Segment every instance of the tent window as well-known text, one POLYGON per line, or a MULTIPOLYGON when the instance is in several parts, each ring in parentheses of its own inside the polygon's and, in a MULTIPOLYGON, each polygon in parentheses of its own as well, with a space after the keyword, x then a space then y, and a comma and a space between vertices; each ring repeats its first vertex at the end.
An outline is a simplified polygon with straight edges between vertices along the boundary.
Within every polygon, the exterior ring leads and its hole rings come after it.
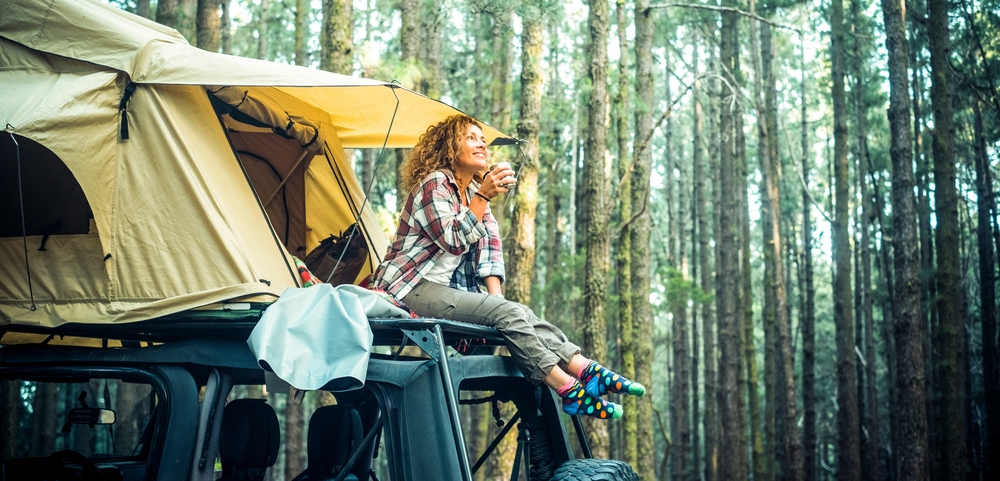
POLYGON ((51 151, 35 141, 15 135, 17 146, 8 133, 0 133, 0 237, 22 237, 21 201, 23 195, 24 224, 27 236, 50 235, 85 234, 89 232, 91 211, 83 190, 67 166, 51 151), (20 190, 19 194, 18 151, 20 156, 20 190))

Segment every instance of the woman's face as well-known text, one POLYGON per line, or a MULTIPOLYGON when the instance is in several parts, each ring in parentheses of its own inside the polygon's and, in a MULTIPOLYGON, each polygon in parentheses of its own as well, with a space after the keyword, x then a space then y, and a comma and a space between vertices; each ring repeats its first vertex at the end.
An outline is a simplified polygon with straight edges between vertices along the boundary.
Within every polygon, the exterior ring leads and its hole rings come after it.
POLYGON ((454 163, 453 170, 457 173, 462 173, 470 175, 477 173, 486 169, 489 161, 489 152, 487 149, 486 140, 480 128, 475 125, 469 125, 466 130, 465 136, 460 142, 460 149, 457 158, 454 163))

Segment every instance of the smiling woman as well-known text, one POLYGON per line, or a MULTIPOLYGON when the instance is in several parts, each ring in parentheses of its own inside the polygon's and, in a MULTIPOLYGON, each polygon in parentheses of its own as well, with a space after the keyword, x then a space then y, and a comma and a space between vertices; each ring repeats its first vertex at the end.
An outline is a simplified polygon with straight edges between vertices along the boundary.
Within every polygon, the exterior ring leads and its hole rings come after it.
POLYGON ((395 238, 374 277, 374 287, 385 291, 422 317, 442 318, 494 327, 504 336, 509 351, 526 377, 535 384, 545 383, 563 398, 563 410, 570 415, 583 414, 605 419, 619 418, 623 413, 620 405, 601 399, 607 393, 623 393, 642 396, 646 389, 582 356, 580 347, 569 341, 560 329, 537 317, 527 306, 503 299, 501 285, 505 275, 501 244, 497 223, 490 210, 490 201, 516 181, 509 164, 502 163, 488 171, 489 153, 480 125, 470 117, 458 114, 428 129, 414 148, 403 172, 405 188, 409 190, 395 238))

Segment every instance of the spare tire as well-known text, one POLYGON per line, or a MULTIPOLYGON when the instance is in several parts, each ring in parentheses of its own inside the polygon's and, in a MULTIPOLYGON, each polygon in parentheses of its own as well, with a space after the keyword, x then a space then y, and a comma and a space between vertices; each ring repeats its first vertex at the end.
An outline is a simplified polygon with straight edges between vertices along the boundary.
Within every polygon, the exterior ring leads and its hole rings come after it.
POLYGON ((639 478, 630 465, 622 461, 597 459, 576 459, 565 462, 552 476, 551 481, 638 481, 639 478))

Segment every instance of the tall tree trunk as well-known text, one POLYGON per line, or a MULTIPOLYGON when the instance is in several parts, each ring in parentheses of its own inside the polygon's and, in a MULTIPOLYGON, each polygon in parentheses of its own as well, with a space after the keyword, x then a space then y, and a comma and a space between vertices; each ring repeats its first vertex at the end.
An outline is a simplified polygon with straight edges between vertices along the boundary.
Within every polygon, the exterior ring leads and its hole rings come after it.
POLYGON ((227 54, 232 54, 232 26, 230 10, 230 0, 221 0, 221 7, 220 37, 222 53, 227 54))
MULTIPOLYGON (((510 32, 513 30, 511 24, 511 13, 506 5, 498 5, 499 11, 492 12, 493 16, 493 51, 494 59, 492 71, 491 96, 492 100, 491 109, 491 117, 493 124, 503 131, 509 130, 511 120, 510 107, 511 87, 510 76, 513 54, 511 50, 510 32)), ((607 67, 605 59, 605 73, 607 67)), ((607 22, 607 14, 604 21, 607 22)))
POLYGON ((196 21, 197 35, 196 46, 206 51, 215 52, 219 52, 220 34, 220 24, 221 20, 220 11, 220 5, 218 0, 198 0, 196 21))
POLYGON ((994 479, 1000 475, 1000 403, 996 402, 1000 397, 1000 368, 997 357, 997 327, 995 285, 995 255, 991 235, 991 210, 995 201, 993 195, 986 146, 980 101, 973 101, 974 117, 974 142, 977 192, 977 232, 980 284, 980 302, 982 330, 983 367, 987 436, 985 454, 984 479, 994 479))
POLYGON ((285 410, 285 479, 293 479, 305 470, 303 455, 305 451, 304 440, 304 420, 302 398, 298 399, 290 392, 286 397, 285 410))
MULTIPOLYGON (((687 317, 688 291, 686 287, 679 287, 673 293, 671 301, 672 323, 672 348, 674 363, 672 389, 670 398, 672 431, 671 464, 672 478, 678 481, 687 479, 691 476, 690 463, 690 438, 691 434, 689 397, 690 383, 690 365, 688 321, 687 317)), ((676 217, 672 219, 674 238, 676 242, 676 261, 673 265, 677 270, 678 286, 686 286, 687 274, 686 240, 685 189, 685 169, 682 161, 677 161, 676 196, 676 217)))
MULTIPOLYGON (((721 92, 720 104, 735 108, 723 108, 720 118, 720 129, 722 141, 719 165, 720 185, 719 225, 716 248, 716 274, 718 322, 718 340, 721 357, 719 361, 719 385, 717 391, 717 402, 719 410, 719 453, 725 453, 726 460, 718 465, 718 479, 741 481, 748 479, 747 443, 745 433, 746 384, 742 358, 743 353, 742 344, 743 311, 740 301, 742 284, 741 279, 741 199, 746 193, 737 191, 742 183, 738 178, 740 171, 738 157, 739 143, 736 137, 743 134, 736 119, 741 115, 739 104, 730 101, 739 93, 731 90, 721 92)), ((730 85, 740 85, 738 47, 738 23, 736 13, 723 11, 720 38, 720 63, 730 85)))
POLYGON ((306 0, 296 0, 295 15, 294 59, 295 64, 301 66, 307 66, 309 63, 309 57, 306 37, 310 36, 308 23, 310 8, 310 3, 306 0))
MULTIPOLYGON (((716 321, 712 301, 704 301, 703 306, 703 343, 705 372, 704 376, 705 410, 703 428, 705 435, 705 464, 704 477, 705 481, 716 481, 718 464, 718 438, 716 379, 717 365, 716 342, 716 321)), ((718 104, 718 75, 711 82, 709 95, 712 99, 709 104, 710 145, 716 146, 709 151, 708 170, 713 180, 712 189, 712 200, 719 198, 718 176, 716 175, 720 148, 717 102, 718 104)), ((706 209, 701 210, 705 213, 699 221, 699 231, 702 256, 701 286, 707 298, 711 298, 715 290, 712 278, 714 273, 709 266, 709 240, 711 233, 719 232, 717 222, 720 202, 712 202, 716 207, 713 211, 711 232, 706 209)), ((718 59, 713 55, 710 60, 709 72, 718 73, 718 59)), ((701 204, 706 206, 707 198, 702 190, 701 204)))
POLYGON ((157 4, 155 21, 166 26, 179 30, 180 30, 181 0, 158 0, 157 4))
MULTIPOLYGON (((893 333, 895 305, 895 289, 893 263, 890 259, 889 253, 890 249, 887 231, 883 217, 884 208, 884 200, 879 191, 881 176, 870 175, 873 189, 875 219, 882 239, 877 257, 878 265, 882 278, 882 288, 888 295, 881 296, 882 312, 883 316, 881 330, 884 347, 884 353, 888 374, 888 406, 899 406, 899 398, 897 384, 897 367, 895 341, 893 333)), ((891 454, 899 451, 894 447, 903 440, 898 439, 899 428, 898 426, 899 418, 894 411, 890 413, 889 425, 891 454)), ((889 481, 896 481, 896 456, 888 456, 889 481)), ((919 316, 920 306, 917 306, 917 312, 919 316)), ((870 168, 870 159, 866 159, 870 168)))
POLYGON ((136 0, 136 9, 135 11, 136 15, 153 20, 149 0, 136 0))
MULTIPOLYGON (((762 182, 760 186, 761 196, 761 222, 763 238, 765 271, 764 280, 764 304, 762 312, 762 321, 764 333, 764 359, 765 409, 762 429, 754 430, 758 424, 759 408, 755 405, 758 401, 756 368, 748 370, 749 380, 752 432, 754 439, 753 451, 755 480, 775 481, 775 466, 778 450, 776 428, 776 417, 778 410, 776 404, 776 304, 774 276, 774 250, 769 248, 773 239, 773 221, 769 199, 770 187, 766 182, 768 177, 767 167, 770 162, 770 143, 775 140, 768 129, 766 107, 763 92, 764 86, 770 76, 762 67, 764 26, 757 27, 759 22, 750 20, 750 27, 752 67, 754 72, 754 104, 757 120, 758 144, 758 158, 761 163, 762 182)), ((747 353, 747 366, 754 366, 755 359, 753 319, 751 315, 746 325, 747 353)), ((751 15, 756 15, 756 1, 750 0, 748 5, 751 15)))
MULTIPOLYGON (((924 60, 919 54, 920 48, 918 44, 909 50, 912 74, 913 144, 914 162, 916 166, 916 185, 919 197, 917 207, 920 249, 920 267, 922 283, 921 298, 921 321, 923 352, 927 353, 924 363, 925 377, 925 411, 927 418, 927 426, 929 449, 929 476, 933 472, 939 452, 935 447, 935 403, 933 394, 935 374, 935 361, 931 344, 933 339, 931 326, 936 325, 937 311, 934 300, 937 295, 934 268, 934 236, 931 224, 930 186, 932 182, 930 168, 929 155, 925 154, 923 129, 924 119, 922 107, 925 88, 922 75, 924 60)), ((919 22, 910 23, 910 39, 924 38, 917 29, 919 22)), ((924 12, 919 11, 920 3, 914 2, 910 15, 923 19, 924 12)))
MULTIPOLYGON (((631 252, 632 247, 628 224, 631 220, 633 213, 629 150, 630 131, 628 127, 629 87, 627 25, 625 0, 617 0, 615 8, 619 49, 619 77, 616 94, 614 99, 618 165, 617 178, 621 180, 618 194, 620 225, 616 233, 616 281, 619 300, 617 321, 619 329, 621 368, 624 376, 634 376, 636 372, 635 359, 635 352, 631 347, 635 345, 633 308, 631 252)), ((636 465, 638 461, 638 430, 639 418, 633 414, 622 419, 622 459, 632 465, 636 465)), ((631 396, 626 396, 621 400, 626 413, 637 413, 638 400, 631 396)))
MULTIPOLYGON (((474 71, 479 72, 485 71, 484 48, 486 43, 485 26, 485 18, 482 9, 477 9, 473 11, 473 28, 472 35, 474 55, 472 60, 474 71)), ((484 118, 485 110, 485 95, 480 94, 474 96, 472 115, 477 118, 484 118)), ((474 75, 474 88, 477 93, 484 92, 483 81, 483 75, 474 75)))
POLYGON ((777 420, 780 435, 774 441, 776 446, 784 447, 784 455, 778 458, 783 479, 791 481, 803 480, 801 439, 798 434, 796 396, 790 321, 785 270, 782 253, 783 240, 781 234, 781 168, 777 137, 778 131, 776 77, 773 71, 772 60, 774 53, 769 25, 762 23, 761 27, 763 79, 765 83, 765 114, 768 138, 767 150, 762 167, 768 207, 763 216, 771 222, 765 222, 765 259, 770 254, 773 275, 769 276, 769 289, 773 291, 775 327, 775 379, 777 420))
MULTIPOLYGON (((606 155, 607 127, 605 121, 608 110, 608 59, 607 44, 609 36, 609 6, 607 0, 590 0, 588 20, 589 40, 588 76, 592 87, 589 100, 586 151, 583 174, 583 195, 584 203, 582 217, 586 234, 586 258, 584 268, 584 307, 582 331, 582 349, 586 356, 602 360, 607 354, 606 340, 605 309, 609 261, 608 216, 607 202, 606 155)), ((588 435, 595 457, 607 457, 607 423, 601 420, 595 420, 588 423, 588 435)))
POLYGON ((0 384, 0 456, 6 459, 17 457, 18 433, 18 423, 21 416, 23 401, 20 391, 22 380, 2 380, 0 384))
POLYGON ((954 150, 954 133, 951 96, 948 79, 950 67, 950 45, 947 6, 944 0, 928 0, 928 34, 930 41, 932 76, 931 97, 934 121, 933 142, 936 228, 938 308, 940 345, 937 389, 941 392, 940 425, 943 479, 956 480, 965 478, 964 373, 962 366, 965 353, 962 338, 964 326, 959 310, 962 293, 959 253, 958 197, 956 189, 956 166, 954 150))
MULTIPOLYGON (((572 141, 566 147, 559 147, 563 125, 558 119, 550 119, 550 148, 541 163, 546 166, 546 254, 546 279, 544 283, 546 295, 544 302, 543 317, 561 327, 568 329, 564 322, 564 317, 556 307, 562 298, 561 293, 554 286, 557 272, 561 271, 562 255, 562 238, 563 228, 560 221, 562 180, 561 171, 564 166, 562 148, 573 148, 572 141)), ((558 72, 560 67, 558 22, 549 22, 549 60, 551 77, 548 83, 549 89, 547 94, 549 98, 560 98, 564 93, 564 87, 558 72)))
MULTIPOLYGON (((400 0, 398 7, 400 11, 401 25, 399 36, 401 60, 406 68, 418 68, 419 62, 420 42, 421 38, 419 30, 420 20, 419 0, 400 0)), ((403 188, 402 168, 409 155, 409 149, 397 149, 395 153, 396 161, 396 207, 395 212, 400 212, 408 194, 403 188)), ((407 87, 413 89, 419 87, 411 82, 407 87)), ((344 0, 324 0, 324 2, 338 2, 344 0)))
POLYGON ((444 25, 443 3, 435 0, 424 0, 420 17, 420 32, 421 38, 420 43, 421 51, 420 56, 425 72, 421 79, 420 91, 431 98, 441 98, 443 86, 442 65, 442 29, 444 25))
MULTIPOLYGON (((698 285, 698 275, 704 264, 702 260, 705 256, 705 246, 701 245, 699 235, 704 226, 703 202, 704 188, 702 149, 702 133, 703 125, 700 92, 700 79, 695 77, 692 90, 692 108, 693 112, 692 133, 692 183, 693 187, 691 199, 692 210, 691 261, 691 277, 692 285, 698 285)), ((699 388, 699 342, 703 337, 699 337, 698 322, 698 313, 704 309, 701 302, 692 303, 691 324, 691 405, 691 445, 692 459, 690 473, 692 478, 700 476, 701 468, 701 455, 699 429, 699 407, 700 403, 699 388)), ((700 62, 700 33, 693 29, 692 38, 692 71, 699 72, 700 62)))
POLYGON ((526 4, 522 16, 523 25, 521 35, 522 52, 521 59, 521 76, 520 117, 517 127, 518 137, 527 140, 518 170, 518 183, 512 204, 511 227, 507 249, 509 269, 504 292, 513 300, 526 305, 530 303, 532 283, 531 277, 535 259, 535 223, 537 200, 537 186, 542 88, 541 62, 543 25, 540 11, 536 6, 526 4))
MULTIPOLYGON (((638 403, 637 411, 630 415, 639 419, 636 436, 641 442, 637 443, 636 471, 641 479, 655 479, 655 443, 649 441, 654 439, 652 404, 655 400, 652 381, 653 359, 653 319, 651 306, 648 301, 650 293, 650 238, 651 220, 649 204, 650 180, 653 153, 647 148, 637 155, 632 173, 631 203, 635 211, 635 218, 629 226, 632 256, 631 260, 633 321, 633 342, 629 349, 635 352, 635 368, 638 381, 647 387, 650 400, 638 403)), ((635 10, 636 93, 635 112, 635 124, 636 138, 645 138, 652 129, 652 108, 655 103, 652 48, 655 29, 648 0, 637 0, 635 10)))
POLYGON ((882 0, 883 17, 886 28, 890 90, 889 120, 891 133, 893 242, 894 258, 893 316, 896 365, 896 382, 893 437, 899 441, 894 443, 897 479, 919 481, 928 479, 927 424, 924 397, 924 382, 923 351, 920 303, 921 292, 917 243, 916 207, 913 192, 914 186, 909 124, 909 102, 907 84, 908 43, 906 39, 905 8, 902 0, 882 0))
POLYGON ((816 456, 816 407, 815 384, 815 310, 812 259, 812 231, 810 194, 807 189, 810 170, 809 165, 809 148, 808 135, 809 131, 806 101, 805 47, 803 41, 800 45, 800 100, 801 104, 800 121, 801 146, 802 204, 802 265, 800 265, 802 282, 801 295, 800 322, 802 334, 802 389, 804 418, 803 423, 803 472, 805 481, 815 481, 817 469, 816 456))
POLYGON ((848 228, 849 224, 849 197, 846 110, 844 78, 845 74, 844 17, 842 0, 834 0, 831 11, 833 100, 834 110, 834 136, 835 216, 833 226, 832 243, 835 267, 834 280, 834 315, 836 324, 838 432, 838 457, 837 474, 839 480, 860 480, 859 421, 857 402, 857 391, 851 298, 851 254, 848 228))
MULTIPOLYGON (((860 435, 862 442, 862 474, 865 480, 876 481, 879 476, 879 439, 876 382, 876 358, 874 336, 874 320, 871 283, 870 222, 872 211, 868 189, 867 134, 867 106, 864 100, 865 75, 863 69, 859 45, 863 38, 855 35, 855 56, 852 63, 855 85, 853 89, 857 127, 856 158, 857 177, 861 202, 861 209, 858 246, 860 251, 858 270, 860 281, 858 287, 863 296, 862 301, 858 306, 860 313, 857 329, 863 331, 865 361, 863 368, 859 370, 859 407, 863 421, 860 435)), ((859 0, 851 0, 851 15, 855 30, 862 20, 860 12, 861 7, 859 0)))
MULTIPOLYGON (((353 74, 353 3, 349 0, 323 0, 323 20, 321 34, 321 55, 320 68, 329 71, 349 75, 353 74)), ((411 37, 400 37, 401 42, 409 42, 411 37)), ((401 34, 407 33, 405 27, 401 34)))
MULTIPOLYGON (((511 34, 513 30, 510 6, 503 3, 492 4, 489 11, 493 22, 492 27, 492 46, 493 60, 490 68, 491 74, 490 90, 491 94, 491 115, 492 125, 505 132, 510 130, 511 122, 512 85, 511 78, 513 56, 511 34)), ((494 151, 493 162, 512 161, 510 150, 506 149, 494 151)), ((503 209, 497 209, 492 211, 500 226, 506 225, 507 210, 503 209)), ((496 199, 498 205, 507 205, 507 194, 502 194, 496 199)))
POLYGON ((260 0, 260 14, 257 27, 258 40, 257 59, 268 60, 267 46, 270 0, 260 0))

